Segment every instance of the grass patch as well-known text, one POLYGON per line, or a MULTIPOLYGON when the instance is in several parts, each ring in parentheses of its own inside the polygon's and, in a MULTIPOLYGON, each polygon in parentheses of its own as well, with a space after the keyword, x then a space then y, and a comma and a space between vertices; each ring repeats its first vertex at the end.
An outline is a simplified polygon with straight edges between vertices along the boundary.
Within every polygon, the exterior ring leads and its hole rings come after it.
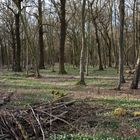
POLYGON ((25 107, 29 107, 29 105, 35 105, 41 103, 41 102, 46 103, 47 103, 53 100, 54 98, 54 96, 48 93, 42 93, 38 92, 40 93, 25 93, 19 96, 19 98, 17 98, 14 100, 8 103, 10 104, 7 105, 15 107, 22 107, 20 108, 25 107))
POLYGON ((102 104, 111 105, 122 107, 129 108, 139 108, 140 106, 140 100, 133 100, 123 99, 119 99, 115 98, 117 99, 102 99, 97 102, 101 102, 102 104))
POLYGON ((94 105, 101 106, 103 106, 110 107, 108 106, 113 107, 124 107, 129 109, 134 108, 135 109, 140 108, 140 100, 138 99, 139 100, 134 99, 136 100, 132 99, 124 99, 126 98, 122 99, 116 97, 112 98, 114 97, 108 97, 106 98, 102 98, 94 100, 86 100, 85 98, 84 102, 86 102, 90 103, 94 105))
POLYGON ((112 136, 112 134, 99 134, 95 136, 87 136, 81 135, 67 134, 57 134, 59 135, 54 135, 50 136, 49 140, 139 140, 140 138, 140 137, 129 137, 125 138, 118 136, 112 136))
POLYGON ((99 79, 95 78, 90 79, 92 78, 88 79, 90 78, 86 78, 87 85, 88 84, 93 84, 98 87, 102 88, 106 88, 106 89, 110 88, 115 87, 115 86, 117 83, 117 81, 115 80, 99 79))
MULTIPOLYGON (((109 68, 105 69, 102 71, 98 70, 98 69, 97 65, 96 67, 89 66, 89 76, 93 76, 108 77, 116 77, 117 75, 116 69, 114 68, 109 68)), ((79 67, 73 67, 72 65, 66 64, 65 63, 65 68, 67 72, 67 75, 75 75, 75 76, 79 75, 79 67)), ((54 68, 55 68, 55 73, 54 71, 53 73, 51 68, 46 68, 48 69, 44 70, 39 71, 43 74, 56 75, 58 75, 59 67, 57 63, 54 68)))

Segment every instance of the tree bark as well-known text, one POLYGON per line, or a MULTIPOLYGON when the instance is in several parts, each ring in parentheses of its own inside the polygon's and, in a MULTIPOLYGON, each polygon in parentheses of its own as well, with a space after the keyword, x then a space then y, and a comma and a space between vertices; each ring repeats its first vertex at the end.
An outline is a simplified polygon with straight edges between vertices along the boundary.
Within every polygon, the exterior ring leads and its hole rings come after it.
POLYGON ((4 48, 2 47, 4 47, 2 43, 3 42, 0 43, 1 47, 1 62, 3 67, 5 65, 4 56, 4 48))
POLYGON ((11 26, 11 30, 12 44, 12 70, 15 71, 16 61, 16 46, 15 43, 16 45, 15 39, 15 35, 14 31, 13 26, 11 26))
POLYGON ((101 52, 101 47, 99 38, 97 25, 96 21, 97 20, 93 18, 93 23, 95 28, 96 40, 97 45, 98 49, 99 65, 99 70, 104 70, 103 67, 102 59, 101 52))
POLYGON ((16 51, 16 60, 15 71, 17 72, 21 72, 21 46, 20 31, 20 13, 19 11, 16 15, 15 13, 15 21, 16 31, 15 29, 16 35, 16 48, 17 46, 16 51))
POLYGON ((38 19, 39 33, 39 41, 38 39, 39 47, 39 52, 40 50, 39 59, 39 68, 41 69, 45 69, 44 60, 44 47, 43 36, 43 32, 42 17, 42 1, 40 0, 38 0, 38 15, 39 13, 38 19))
POLYGON ((80 63, 80 79, 79 84, 81 85, 85 85, 86 84, 85 81, 84 74, 85 70, 85 66, 86 52, 86 46, 85 31, 85 10, 86 0, 83 0, 82 9, 82 46, 81 50, 80 63))
POLYGON ((134 76, 132 81, 131 86, 130 88, 133 89, 138 89, 138 85, 140 77, 140 59, 138 59, 136 68, 134 76))
POLYGON ((132 53, 133 57, 132 59, 133 65, 133 69, 135 67, 136 55, 136 16, 135 18, 136 14, 136 0, 134 0, 133 11, 133 55, 132 53))
POLYGON ((65 65, 64 67, 65 59, 65 54, 64 56, 65 52, 65 47, 66 33, 66 11, 65 13, 66 0, 60 0, 61 2, 61 9, 60 22, 61 26, 60 24, 60 45, 59 52, 60 50, 59 63, 59 74, 66 74, 67 72, 65 70, 65 65))
POLYGON ((125 9, 125 0, 120 0, 119 11, 120 9, 120 31, 119 46, 119 77, 118 86, 118 90, 120 90, 122 82, 123 83, 125 83, 124 74, 124 23, 125 9))

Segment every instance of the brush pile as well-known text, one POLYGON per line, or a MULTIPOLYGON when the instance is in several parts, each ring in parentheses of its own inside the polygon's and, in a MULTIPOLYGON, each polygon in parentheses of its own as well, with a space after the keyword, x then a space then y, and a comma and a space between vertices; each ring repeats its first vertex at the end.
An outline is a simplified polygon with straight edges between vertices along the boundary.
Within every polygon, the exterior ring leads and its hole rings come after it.
MULTIPOLYGON (((0 140, 45 140, 49 139, 51 135, 56 134, 63 132, 78 134, 85 134, 94 135, 100 131, 107 132, 112 132, 112 130, 115 130, 114 133, 122 137, 127 136, 140 136, 140 128, 134 128, 130 123, 138 124, 140 120, 137 111, 135 117, 128 114, 124 115, 116 116, 112 115, 112 111, 114 110, 114 106, 106 106, 102 104, 91 104, 90 100, 75 100, 69 99, 65 97, 62 97, 54 101, 46 104, 42 103, 33 106, 29 106, 25 109, 13 109, 7 108, 6 104, 1 104, 4 106, 0 106, 0 140)), ((94 100, 92 100, 92 103, 96 101, 94 100)))
MULTIPOLYGON (((61 123, 66 124, 72 127, 74 127, 68 122, 67 122, 65 117, 68 112, 68 107, 72 105, 75 101, 64 102, 60 100, 58 100, 56 101, 51 103, 38 105, 31 107, 30 105, 28 109, 18 110, 11 110, 4 108, 0 108, 0 140, 3 139, 10 139, 21 140, 38 139, 38 140, 43 138, 45 140, 47 135, 53 131, 54 132, 55 130, 54 124, 57 123, 57 126, 61 123)), ((57 127, 56 129, 57 132, 57 127)))

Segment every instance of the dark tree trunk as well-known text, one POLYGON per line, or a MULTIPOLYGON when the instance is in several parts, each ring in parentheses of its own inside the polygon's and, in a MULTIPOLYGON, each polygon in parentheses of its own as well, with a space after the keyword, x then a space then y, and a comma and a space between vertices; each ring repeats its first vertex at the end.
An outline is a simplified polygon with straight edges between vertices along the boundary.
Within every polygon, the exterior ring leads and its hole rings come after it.
POLYGON ((131 84, 131 89, 138 89, 138 85, 140 77, 140 59, 138 59, 138 60, 135 73, 131 84))
POLYGON ((97 45, 98 49, 99 65, 99 70, 103 70, 103 66, 101 53, 101 49, 100 42, 99 38, 97 25, 96 20, 97 19, 93 19, 93 23, 95 28, 96 40, 97 45))
POLYGON ((111 46, 112 48, 111 38, 109 36, 107 32, 106 33, 108 40, 109 43, 108 48, 108 66, 111 67, 112 67, 112 55, 111 54, 112 50, 111 46))
POLYGON ((136 0, 134 0, 133 9, 133 33, 134 31, 133 38, 133 48, 134 46, 132 55, 133 56, 132 59, 133 64, 133 68, 135 68, 136 54, 136 0))
POLYGON ((15 71, 17 72, 21 72, 21 47, 20 32, 20 14, 19 11, 16 15, 15 13, 15 21, 16 31, 15 29, 16 37, 16 48, 17 46, 16 51, 16 60, 15 71))
POLYGON ((12 70, 15 71, 16 61, 16 48, 15 43, 16 45, 15 40, 15 36, 13 27, 11 27, 11 31, 12 41, 12 58, 13 56, 12 63, 12 70))
POLYGON ((122 88, 121 87, 121 84, 124 83, 125 83, 124 74, 124 23, 125 9, 125 0, 120 0, 119 11, 120 9, 120 31, 119 46, 119 74, 118 89, 122 88))
POLYGON ((38 11, 39 15, 38 19, 39 31, 39 43, 38 41, 39 45, 39 49, 40 51, 39 58, 39 68, 41 69, 45 69, 44 62, 44 47, 43 36, 43 32, 42 17, 42 4, 41 0, 38 0, 38 11))
POLYGON ((60 50, 59 63, 59 74, 66 74, 64 63, 65 63, 65 59, 64 61, 65 57, 64 55, 65 53, 65 47, 66 33, 66 15, 65 10, 66 0, 60 0, 61 2, 61 8, 60 21, 61 26, 60 24, 61 27, 59 28, 61 28, 60 31, 60 48, 59 52, 60 50))
MULTIPOLYGON (((106 30, 106 33, 105 31, 106 36, 101 32, 103 31, 100 31, 103 38, 107 46, 108 50, 108 66, 111 67, 112 67, 112 62, 111 49, 111 40, 106 30)), ((104 51, 104 53, 105 53, 105 52, 104 51)))
POLYGON ((4 60, 4 50, 2 42, 1 43, 1 62, 3 67, 5 63, 4 60))
POLYGON ((16 59, 16 50, 15 45, 14 43, 12 48, 13 50, 13 55, 12 66, 12 70, 15 71, 16 59))
POLYGON ((16 57, 15 66, 15 71, 17 72, 21 72, 22 71, 21 66, 21 45, 20 30, 20 20, 21 8, 21 4, 22 0, 13 0, 13 2, 17 5, 18 11, 15 15, 15 29, 16 43, 16 55, 15 59, 16 57))

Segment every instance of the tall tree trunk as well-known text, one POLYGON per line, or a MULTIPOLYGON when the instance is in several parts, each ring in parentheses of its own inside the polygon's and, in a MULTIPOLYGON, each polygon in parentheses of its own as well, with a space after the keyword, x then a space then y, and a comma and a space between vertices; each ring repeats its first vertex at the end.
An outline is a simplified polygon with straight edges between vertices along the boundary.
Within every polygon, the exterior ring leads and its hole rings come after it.
POLYGON ((89 68, 88 70, 89 64, 89 46, 87 46, 86 61, 86 74, 88 77, 89 73, 89 68))
MULTIPOLYGON (((117 41, 118 43, 117 36, 117 30, 114 31, 114 44, 113 44, 114 58, 115 62, 114 65, 117 70, 117 74, 118 72, 118 61, 119 55, 118 56, 118 51, 117 47, 118 49, 117 41)), ((113 0, 114 4, 114 16, 115 20, 114 18, 115 22, 115 28, 116 30, 117 24, 117 9, 116 0, 113 0)))
POLYGON ((16 47, 15 43, 16 45, 15 40, 15 35, 13 27, 11 25, 11 30, 12 44, 12 59, 13 57, 12 62, 12 70, 15 71, 16 61, 16 47))
POLYGON ((4 56, 4 48, 2 47, 4 47, 2 43, 1 41, 0 45, 1 43, 1 62, 3 67, 5 65, 4 56))
POLYGON ((44 47, 43 36, 43 32, 42 17, 42 1, 40 0, 38 0, 38 12, 39 16, 38 19, 39 33, 39 40, 38 41, 40 53, 39 56, 39 68, 41 69, 45 69, 44 62, 44 47))
POLYGON ((86 52, 86 46, 85 31, 85 10, 86 0, 83 0, 82 9, 82 46, 81 50, 80 63, 80 79, 79 84, 81 85, 85 85, 85 77, 84 79, 85 66, 86 52))
POLYGON ((88 38, 86 42, 87 43, 86 46, 87 44, 86 58, 86 74, 88 77, 89 73, 88 71, 90 70, 88 70, 89 64, 89 51, 91 47, 91 21, 90 23, 91 19, 90 21, 91 17, 90 10, 90 5, 88 1, 88 8, 89 12, 88 19, 88 26, 87 24, 88 28, 87 26, 88 34, 88 38))
POLYGON ((5 42, 5 44, 6 55, 7 57, 6 56, 7 63, 7 67, 9 71, 10 68, 10 57, 9 48, 6 44, 5 42))
POLYGON ((119 77, 118 86, 118 90, 120 90, 122 82, 123 83, 125 83, 124 74, 124 23, 125 9, 125 0, 120 0, 119 10, 120 12, 120 31, 119 46, 119 77))
POLYGON ((60 32, 60 47, 59 52, 60 50, 59 63, 59 74, 66 74, 64 63, 65 63, 65 54, 64 56, 65 52, 65 47, 66 33, 66 11, 65 13, 66 0, 60 0, 61 2, 61 8, 60 23, 61 24, 60 27, 61 25, 60 29, 61 27, 60 32))
POLYGON ((20 31, 20 13, 19 11, 16 15, 15 13, 15 21, 16 31, 15 29, 16 37, 16 48, 17 46, 16 51, 16 60, 15 71, 17 72, 21 72, 21 46, 20 31))
POLYGON ((108 34, 107 31, 106 33, 108 40, 109 44, 108 42, 108 66, 111 67, 112 67, 112 53, 111 55, 112 50, 112 46, 111 39, 108 34))
MULTIPOLYGON (((107 32, 108 31, 105 31, 105 35, 103 34, 101 30, 100 31, 101 35, 103 38, 108 50, 108 66, 111 67, 112 67, 112 63, 110 62, 112 62, 111 49, 111 40, 107 32)), ((105 52, 104 53, 105 55, 105 52)))
POLYGON ((12 47, 13 53, 13 57, 12 66, 12 70, 15 71, 16 59, 16 48, 14 43, 12 47))
POLYGON ((139 22, 140 18, 139 15, 140 17, 139 12, 139 5, 138 0, 136 0, 136 4, 135 17, 136 15, 135 24, 135 40, 136 54, 136 61, 139 57, 140 51, 139 47, 140 43, 140 37, 139 33, 140 27, 140 23, 139 22))
MULTIPOLYGON (((115 0, 111 0, 110 11, 111 9, 111 47, 113 50, 115 46, 114 37, 113 23, 113 16, 114 18, 113 11, 113 3, 115 6, 114 1, 115 0)), ((115 60, 115 55, 114 57, 114 62, 115 60)), ((112 60, 111 59, 111 61, 112 61, 112 60)), ((112 64, 111 65, 112 67, 112 64)))
POLYGON ((133 69, 135 67, 136 55, 136 17, 135 19, 136 13, 135 15, 136 11, 136 0, 134 0, 133 11, 133 35, 134 33, 133 38, 133 58, 132 56, 133 69))
POLYGON ((93 18, 93 23, 95 28, 96 40, 97 45, 98 49, 99 65, 99 70, 103 70, 103 66, 101 52, 101 47, 98 33, 98 29, 96 21, 97 20, 93 18))

